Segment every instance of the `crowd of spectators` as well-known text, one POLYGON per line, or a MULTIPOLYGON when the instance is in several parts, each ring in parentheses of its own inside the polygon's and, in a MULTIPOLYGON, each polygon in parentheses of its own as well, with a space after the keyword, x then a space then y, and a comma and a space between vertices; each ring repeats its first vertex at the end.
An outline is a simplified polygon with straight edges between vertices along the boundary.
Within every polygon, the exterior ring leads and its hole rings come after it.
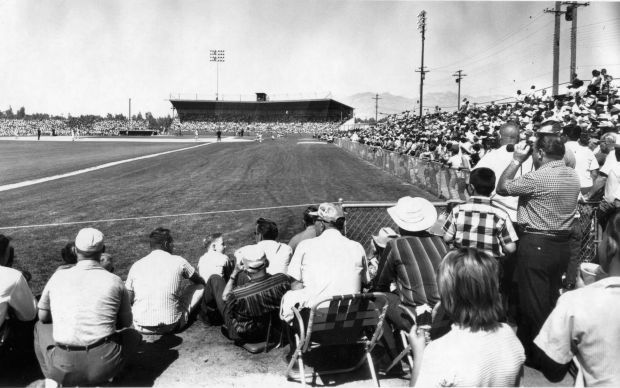
MULTIPOLYGON (((68 136, 78 134, 81 136, 116 136, 121 131, 127 130, 129 126, 126 120, 114 119, 87 120, 78 118, 60 119, 56 118, 52 119, 12 119, 2 118, 0 121, 0 136, 36 136, 39 130, 43 136, 68 136)), ((133 120, 131 126, 131 130, 148 130, 148 122, 144 120, 133 120)))
POLYGON ((224 121, 222 120, 190 120, 181 122, 180 120, 175 119, 170 129, 172 133, 197 133, 200 135, 211 135, 219 131, 225 134, 240 136, 242 132, 246 135, 281 136, 300 134, 316 134, 333 131, 341 124, 338 122, 312 122, 308 121, 304 122, 299 121, 287 122, 251 122, 232 119, 224 121))
POLYGON ((487 105, 471 105, 466 99, 460 110, 451 113, 441 112, 426 115, 422 118, 410 111, 387 116, 385 121, 377 125, 351 131, 347 135, 351 140, 390 151, 439 162, 445 162, 453 156, 452 148, 457 149, 459 156, 463 155, 472 168, 484 154, 497 146, 500 126, 508 121, 517 122, 524 130, 522 137, 528 137, 535 133, 545 121, 553 120, 559 122, 562 126, 575 125, 581 129, 580 142, 596 149, 601 136, 608 132, 615 132, 619 123, 620 101, 618 97, 618 82, 603 69, 592 71, 593 79, 588 85, 577 78, 568 85, 564 94, 552 96, 544 89, 537 91, 534 85, 526 94, 519 90, 513 102, 500 104, 493 102, 487 105))
MULTIPOLYGON (((386 321, 375 357, 380 371, 386 368, 405 346, 396 341, 402 331, 406 332, 414 361, 410 373, 410 385, 491 386, 519 386, 524 363, 541 370, 552 382, 564 378, 575 356, 581 371, 577 378, 590 384, 616 385, 620 380, 615 361, 620 355, 615 340, 620 338, 615 310, 620 271, 620 254, 617 248, 620 209, 610 213, 599 251, 599 267, 594 278, 577 277, 576 288, 566 287, 555 308, 562 286, 559 278, 568 263, 569 238, 579 187, 578 175, 563 163, 563 144, 556 134, 540 135, 533 145, 535 171, 516 178, 515 173, 530 154, 528 146, 516 145, 512 161, 498 179, 490 168, 475 168, 471 175, 471 199, 450 209, 448 219, 439 218, 435 207, 427 199, 404 197, 386 211, 398 231, 383 226, 372 239, 368 249, 344 236, 345 214, 340 204, 322 203, 304 210, 302 229, 286 243, 278 242, 278 227, 275 221, 259 217, 254 224, 255 243, 228 252, 225 233, 213 233, 203 238, 205 252, 195 269, 186 259, 175 254, 173 232, 160 226, 148 235, 150 252, 132 265, 125 280, 114 274, 113 258, 107 253, 103 233, 87 226, 60 250, 64 264, 57 268, 38 298, 29 290, 30 273, 13 269, 15 250, 9 238, 0 234, 0 356, 37 360, 48 385, 95 385, 113 381, 123 368, 135 366, 135 356, 146 336, 160 336, 183 331, 198 318, 208 325, 220 325, 225 338, 251 352, 270 346, 269 335, 275 319, 282 319, 282 341, 289 339, 287 362, 300 351, 290 339, 296 329, 294 308, 301 311, 330 296, 382 291, 386 297, 386 321), (496 187, 503 195, 519 197, 517 222, 489 199, 496 187), (516 322, 506 308, 513 286, 519 294, 516 322), (505 276, 511 259, 517 259, 516 276, 505 276), (545 219, 535 218, 540 205, 551 211, 545 219), (607 316, 603 327, 596 317, 607 316), (414 320, 402 311, 408 308, 414 320)), ((389 373, 404 374, 400 363, 389 373)))

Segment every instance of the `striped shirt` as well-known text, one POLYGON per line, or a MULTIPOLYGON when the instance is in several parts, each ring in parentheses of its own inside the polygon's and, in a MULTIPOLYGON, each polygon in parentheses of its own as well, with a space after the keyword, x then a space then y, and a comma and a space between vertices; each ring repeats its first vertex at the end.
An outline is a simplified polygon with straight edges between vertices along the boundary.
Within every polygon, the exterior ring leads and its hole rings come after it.
POLYGON ((131 266, 126 282, 126 286, 129 291, 135 293, 132 308, 134 321, 137 325, 148 327, 167 325, 177 323, 187 309, 182 300, 182 296, 184 288, 184 279, 188 279, 193 276, 195 269, 182 257, 173 255, 162 250, 157 249, 135 263, 131 266))
POLYGON ((508 195, 519 196, 517 216, 519 225, 530 227, 534 229, 550 231, 570 231, 576 213, 578 197, 580 190, 580 181, 574 169, 567 167, 562 160, 547 162, 537 170, 529 173, 519 178, 505 182, 505 188, 508 195))
POLYGON ((502 246, 515 242, 518 238, 512 223, 507 213, 504 211, 491 205, 491 201, 489 197, 476 196, 472 196, 467 203, 455 206, 443 226, 443 230, 446 232, 444 237, 453 238, 456 248, 474 248, 488 251, 496 257, 505 256, 502 246))
POLYGON ((507 324, 502 324, 496 330, 490 331, 481 330, 473 333, 469 328, 462 328, 457 325, 452 325, 452 330, 442 337, 430 343, 425 349, 419 376, 415 386, 425 387, 450 386, 471 386, 475 387, 504 386, 518 386, 522 368, 525 358, 523 347, 513 331, 507 324))
POLYGON ((279 310, 282 297, 291 288, 291 281, 289 276, 281 273, 273 275, 267 274, 266 277, 255 281, 252 280, 233 289, 231 297, 228 302, 230 308, 232 324, 238 335, 242 337, 259 337, 266 332, 269 317, 268 314, 279 310))
POLYGON ((447 252, 447 247, 442 238, 425 232, 414 235, 405 236, 390 241, 386 247, 377 272, 375 287, 378 291, 389 291, 391 282, 396 282, 398 292, 402 303, 413 306, 424 304, 435 305, 439 300, 439 295, 435 273, 442 259, 447 252))

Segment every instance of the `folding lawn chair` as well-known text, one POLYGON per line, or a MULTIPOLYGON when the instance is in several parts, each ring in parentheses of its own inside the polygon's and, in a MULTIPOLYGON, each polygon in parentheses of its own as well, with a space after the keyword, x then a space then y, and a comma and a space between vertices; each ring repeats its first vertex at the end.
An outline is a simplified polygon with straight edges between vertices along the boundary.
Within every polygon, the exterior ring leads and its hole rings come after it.
MULTIPOLYGON (((371 352, 382 333, 382 328, 388 304, 386 296, 381 293, 366 293, 334 296, 315 303, 309 311, 309 316, 305 321, 302 317, 307 310, 300 312, 297 308, 292 308, 296 319, 296 331, 294 335, 296 346, 296 350, 292 356, 286 372, 288 379, 294 378, 290 372, 297 361, 299 365, 299 378, 303 386, 305 386, 306 375, 304 369, 303 357, 311 350, 321 347, 360 344, 364 345, 364 354, 354 366, 347 368, 322 371, 322 373, 329 374, 346 373, 357 369, 367 360, 373 381, 379 386, 373 362, 371 356, 371 352)), ((308 376, 315 377, 316 370, 308 376)))

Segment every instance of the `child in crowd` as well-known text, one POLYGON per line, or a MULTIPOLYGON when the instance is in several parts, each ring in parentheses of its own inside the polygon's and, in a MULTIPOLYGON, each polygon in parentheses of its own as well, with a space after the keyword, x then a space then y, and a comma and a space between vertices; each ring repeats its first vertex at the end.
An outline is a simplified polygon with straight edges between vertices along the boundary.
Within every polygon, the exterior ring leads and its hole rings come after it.
POLYGON ((219 275, 226 279, 229 274, 230 270, 233 266, 233 264, 229 257, 224 253, 226 246, 222 233, 215 233, 203 239, 204 245, 207 249, 206 253, 199 259, 198 266, 198 271, 201 277, 206 281, 213 275, 219 275))
POLYGON ((492 206, 490 196, 494 189, 496 178, 494 172, 488 168, 476 168, 470 174, 470 182, 467 187, 470 197, 468 201, 463 204, 455 206, 450 213, 443 227, 444 233, 444 241, 451 243, 457 248, 474 248, 484 250, 497 258, 504 256, 515 251, 518 238, 513 225, 507 213, 502 209, 492 206))

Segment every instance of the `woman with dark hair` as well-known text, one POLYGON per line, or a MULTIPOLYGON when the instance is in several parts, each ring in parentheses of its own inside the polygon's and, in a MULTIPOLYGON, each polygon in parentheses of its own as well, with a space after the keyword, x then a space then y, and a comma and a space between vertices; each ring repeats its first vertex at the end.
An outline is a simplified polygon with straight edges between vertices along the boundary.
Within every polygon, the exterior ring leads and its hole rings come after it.
POLYGON ((458 249, 450 252, 445 256, 438 269, 437 279, 441 304, 454 323, 450 332, 426 346, 425 333, 416 326, 412 327, 409 337, 414 355, 414 367, 409 385, 426 386, 518 386, 525 357, 523 347, 511 328, 506 324, 499 321, 503 314, 499 290, 497 259, 482 251, 473 249, 458 249))

